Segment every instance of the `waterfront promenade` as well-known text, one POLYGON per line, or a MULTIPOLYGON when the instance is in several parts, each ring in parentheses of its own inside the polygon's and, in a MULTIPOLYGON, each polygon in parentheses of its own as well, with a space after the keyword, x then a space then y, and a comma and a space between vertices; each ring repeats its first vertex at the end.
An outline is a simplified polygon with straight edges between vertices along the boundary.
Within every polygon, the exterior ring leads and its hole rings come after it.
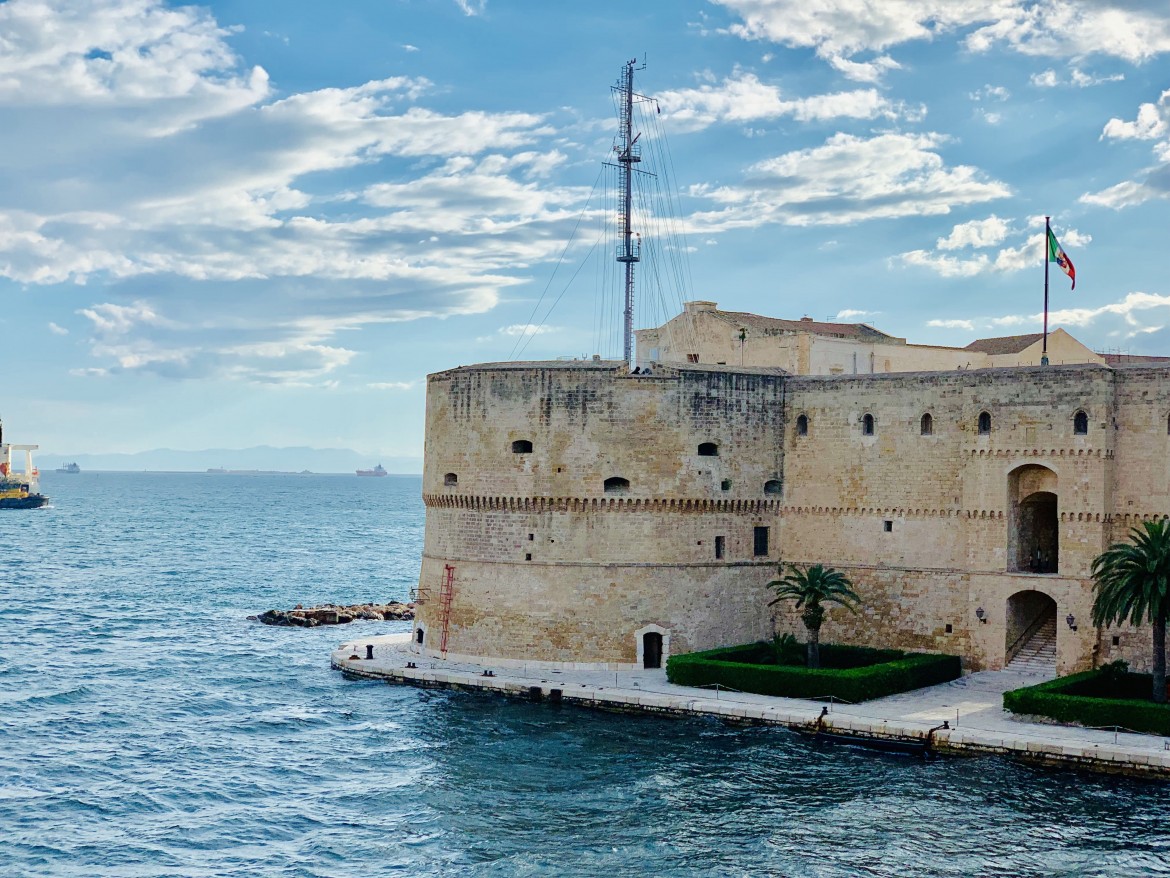
POLYGON ((1002 692, 1047 680, 1047 676, 1006 671, 975 672, 950 683, 854 705, 774 697, 732 691, 679 686, 667 682, 664 670, 596 671, 446 661, 410 652, 409 634, 396 634, 350 639, 331 654, 332 667, 350 675, 424 687, 481 690, 511 696, 620 711, 720 717, 735 722, 773 724, 810 732, 819 726, 823 732, 897 746, 916 747, 929 741, 932 752, 959 755, 999 755, 1047 764, 1170 779, 1170 739, 1112 729, 1089 729, 1024 720, 1002 710, 1002 692))

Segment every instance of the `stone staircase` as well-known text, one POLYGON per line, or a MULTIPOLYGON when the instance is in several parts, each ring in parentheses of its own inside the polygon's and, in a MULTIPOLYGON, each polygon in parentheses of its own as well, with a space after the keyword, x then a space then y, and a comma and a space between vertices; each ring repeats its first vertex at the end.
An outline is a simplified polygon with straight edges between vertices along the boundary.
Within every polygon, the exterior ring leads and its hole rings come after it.
POLYGON ((1056 621, 1053 617, 1034 633, 1007 665, 1008 669, 1028 673, 1044 673, 1050 675, 1055 672, 1056 658, 1056 621))

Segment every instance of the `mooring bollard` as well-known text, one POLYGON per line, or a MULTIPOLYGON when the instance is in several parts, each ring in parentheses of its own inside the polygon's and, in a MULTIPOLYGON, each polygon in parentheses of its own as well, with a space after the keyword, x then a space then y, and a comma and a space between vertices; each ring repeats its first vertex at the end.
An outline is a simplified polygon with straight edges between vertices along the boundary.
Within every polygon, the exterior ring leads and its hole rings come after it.
POLYGON ((374 655, 373 654, 374 646, 371 644, 366 644, 366 654, 365 658, 368 660, 373 659, 374 655))

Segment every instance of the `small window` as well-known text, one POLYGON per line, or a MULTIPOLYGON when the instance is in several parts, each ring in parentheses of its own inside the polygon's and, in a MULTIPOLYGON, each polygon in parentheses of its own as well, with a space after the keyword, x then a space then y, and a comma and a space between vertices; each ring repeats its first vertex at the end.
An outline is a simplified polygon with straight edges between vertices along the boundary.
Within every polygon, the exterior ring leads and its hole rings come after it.
POLYGON ((715 558, 719 560, 723 559, 725 554, 725 536, 715 536, 715 558))
POLYGON ((764 487, 764 493, 770 495, 778 495, 782 493, 782 482, 777 479, 772 479, 765 482, 764 487))
POLYGON ((796 432, 798 436, 805 436, 808 434, 809 420, 806 414, 800 414, 796 421, 796 432))
POLYGON ((1112 646, 1120 646, 1120 636, 1112 636, 1112 646))
POLYGON ((444 486, 453 487, 458 486, 458 477, 456 473, 449 472, 444 475, 444 486))
POLYGON ((1170 416, 1168 416, 1167 421, 1167 432, 1169 436, 1170 434, 1170 416))
POLYGON ((863 418, 862 423, 862 431, 863 435, 870 436, 874 435, 875 429, 875 422, 872 414, 866 413, 863 418))
POLYGON ((945 626, 945 634, 953 634, 953 624, 947 623, 945 626))
POLYGON ((623 493, 629 489, 630 485, 629 480, 624 478, 615 476, 608 478, 604 481, 604 491, 607 493, 623 493))
POLYGON ((933 434, 933 419, 931 413, 926 413, 922 415, 920 422, 920 434, 924 436, 928 436, 933 434))
POLYGON ((531 453, 533 450, 533 443, 529 440, 517 440, 512 443, 512 452, 517 454, 524 453, 531 453))
POLYGON ((718 456, 718 447, 717 443, 707 442, 699 444, 697 452, 699 456, 718 456))
POLYGON ((1088 416, 1082 409, 1075 413, 1073 421, 1075 435, 1086 435, 1088 431, 1088 416))
POLYGON ((892 532, 893 528, 893 520, 884 520, 883 525, 884 532, 892 532))
POLYGON ((526 553, 525 556, 525 560, 527 561, 531 561, 532 559, 532 554, 530 553, 526 553))
POLYGON ((984 411, 978 415, 977 427, 979 435, 988 435, 991 431, 991 416, 988 412, 984 411))
POLYGON ((753 551, 754 555, 758 557, 769 555, 769 528, 765 526, 758 526, 754 528, 753 551))
POLYGON ((421 627, 416 630, 415 638, 417 644, 422 645, 424 642, 425 632, 421 627))
POLYGON ((687 360, 689 363, 693 363, 697 364, 699 361, 699 355, 696 353, 687 353, 687 360))
POLYGON ((534 535, 533 533, 529 533, 527 537, 528 541, 534 541, 534 535))
POLYGON ((721 480, 721 491, 727 491, 731 490, 732 485, 732 481, 728 479, 721 480))

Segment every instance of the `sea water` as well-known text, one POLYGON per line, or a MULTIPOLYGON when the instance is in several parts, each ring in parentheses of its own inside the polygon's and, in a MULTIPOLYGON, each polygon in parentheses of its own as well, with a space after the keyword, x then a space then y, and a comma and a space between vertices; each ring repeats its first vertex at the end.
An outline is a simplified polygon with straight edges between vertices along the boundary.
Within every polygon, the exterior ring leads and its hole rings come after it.
POLYGON ((299 603, 405 600, 417 574, 423 519, 419 478, 333 476, 84 473, 43 477, 51 508, 0 513, 0 876, 380 876, 384 875, 697 876, 1170 876, 1170 784, 1031 768, 996 758, 921 761, 837 746, 819 747, 783 729, 732 727, 716 721, 611 715, 573 708, 348 680, 328 668, 329 651, 348 637, 408 629, 408 623, 366 623, 308 630, 264 627, 246 616, 299 603))

